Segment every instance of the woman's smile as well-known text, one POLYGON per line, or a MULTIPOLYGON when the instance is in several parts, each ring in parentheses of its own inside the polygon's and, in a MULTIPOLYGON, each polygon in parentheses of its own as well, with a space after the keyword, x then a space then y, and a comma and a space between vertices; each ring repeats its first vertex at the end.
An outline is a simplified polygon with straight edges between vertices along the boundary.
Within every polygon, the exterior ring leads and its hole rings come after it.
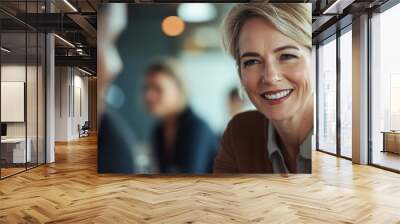
POLYGON ((272 105, 276 105, 280 104, 290 97, 288 96, 290 96, 294 90, 295 89, 281 89, 283 90, 268 91, 262 92, 260 95, 261 98, 265 100, 268 104, 272 105))

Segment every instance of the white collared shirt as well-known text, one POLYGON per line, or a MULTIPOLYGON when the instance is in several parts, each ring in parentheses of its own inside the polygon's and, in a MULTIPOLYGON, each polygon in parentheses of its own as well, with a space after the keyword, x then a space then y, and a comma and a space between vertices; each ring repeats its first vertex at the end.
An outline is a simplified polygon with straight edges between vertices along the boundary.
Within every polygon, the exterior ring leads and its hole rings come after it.
MULTIPOLYGON (((279 137, 277 132, 273 126, 271 122, 268 122, 268 131, 267 142, 268 140, 267 149, 268 155, 271 162, 272 163, 273 173, 290 173, 287 167, 282 153, 282 149, 280 149, 277 143, 279 137)), ((311 162, 312 135, 312 131, 311 131, 300 146, 299 154, 297 155, 296 162, 297 165, 295 173, 300 173, 311 174, 311 168, 312 160, 311 162)))

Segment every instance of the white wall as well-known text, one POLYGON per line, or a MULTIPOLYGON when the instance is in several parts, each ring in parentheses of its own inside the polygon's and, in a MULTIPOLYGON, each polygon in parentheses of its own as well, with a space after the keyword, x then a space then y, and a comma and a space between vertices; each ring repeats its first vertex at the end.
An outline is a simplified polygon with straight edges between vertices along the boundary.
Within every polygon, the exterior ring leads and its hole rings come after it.
POLYGON ((24 118, 25 86, 25 82, 7 82, 1 81, 1 108, 3 108, 1 111, 1 122, 24 122, 24 118))
MULTIPOLYGON (((26 70, 25 65, 2 65, 1 68, 1 81, 18 81, 25 82, 25 72, 26 74, 25 68, 26 70)), ((7 137, 25 137, 25 123, 23 122, 10 122, 12 123, 7 123, 7 137)), ((5 110, 7 108, 1 108, 1 110, 5 110)))
POLYGON ((73 95, 74 103, 74 108, 72 108, 72 121, 71 119, 72 125, 71 134, 74 138, 78 138, 79 136, 78 130, 77 128, 78 124, 83 125, 85 121, 88 121, 88 104, 89 106, 88 99, 88 77, 86 76, 80 76, 83 74, 79 72, 77 76, 77 70, 75 70, 74 81, 73 86, 74 84, 74 97, 73 95))
POLYGON ((68 103, 69 98, 68 94, 70 81, 69 70, 67 67, 56 67, 55 70, 55 141, 68 141, 68 123, 69 111, 68 112, 69 105, 69 101, 68 103))
POLYGON ((56 67, 55 98, 55 139, 57 141, 67 141, 79 138, 78 128, 78 124, 83 125, 88 119, 88 78, 76 68, 68 67, 56 67), (82 110, 80 113, 80 105, 82 110))
MULTIPOLYGON (((26 82, 25 78, 26 74, 26 70, 28 75, 32 74, 36 74, 36 67, 32 66, 28 66, 15 64, 8 65, 1 65, 1 81, 8 82, 26 82)), ((7 137, 25 137, 25 122, 7 122, 7 137)), ((32 97, 36 98, 36 89, 28 88, 27 99, 28 103, 33 101, 32 97), (33 90, 31 91, 28 90, 33 90)), ((36 113, 32 118, 33 113, 28 113, 28 122, 36 121, 36 113)), ((29 123, 28 128, 34 125, 29 123)), ((1 110, 5 110, 8 108, 1 108, 1 110)), ((33 81, 31 79, 29 85, 33 81)), ((36 85, 36 80, 33 84, 36 85)), ((36 103, 35 105, 30 105, 36 107, 36 103)), ((29 136, 29 129, 28 131, 28 138, 29 136)))

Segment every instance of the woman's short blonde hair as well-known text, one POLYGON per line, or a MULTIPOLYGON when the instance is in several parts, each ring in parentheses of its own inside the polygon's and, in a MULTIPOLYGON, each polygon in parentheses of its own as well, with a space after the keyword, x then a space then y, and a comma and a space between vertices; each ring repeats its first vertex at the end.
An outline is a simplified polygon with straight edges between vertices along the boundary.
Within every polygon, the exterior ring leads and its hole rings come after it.
POLYGON ((264 2, 262 3, 241 3, 234 6, 227 15, 224 21, 224 32, 223 43, 225 48, 234 58, 239 68, 240 68, 239 46, 238 41, 243 24, 249 19, 255 17, 259 17, 263 18, 269 22, 279 31, 286 36, 296 41, 300 44, 310 49, 312 48, 312 24, 311 3, 270 3, 264 2))

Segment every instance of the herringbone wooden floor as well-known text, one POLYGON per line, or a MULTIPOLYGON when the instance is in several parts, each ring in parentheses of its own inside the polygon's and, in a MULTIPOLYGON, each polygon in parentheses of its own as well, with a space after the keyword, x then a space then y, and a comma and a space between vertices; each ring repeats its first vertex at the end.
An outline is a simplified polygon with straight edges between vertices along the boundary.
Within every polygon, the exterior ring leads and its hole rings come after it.
POLYGON ((166 177, 158 178, 143 176, 97 175, 96 170, 96 139, 91 137, 67 144, 57 144, 56 163, 40 167, 7 179, 0 181, 0 223, 179 223, 374 223, 400 223, 400 175, 368 166, 351 165, 351 162, 318 152, 313 153, 313 175, 295 175, 287 177, 275 176, 249 175, 217 177, 166 177))

